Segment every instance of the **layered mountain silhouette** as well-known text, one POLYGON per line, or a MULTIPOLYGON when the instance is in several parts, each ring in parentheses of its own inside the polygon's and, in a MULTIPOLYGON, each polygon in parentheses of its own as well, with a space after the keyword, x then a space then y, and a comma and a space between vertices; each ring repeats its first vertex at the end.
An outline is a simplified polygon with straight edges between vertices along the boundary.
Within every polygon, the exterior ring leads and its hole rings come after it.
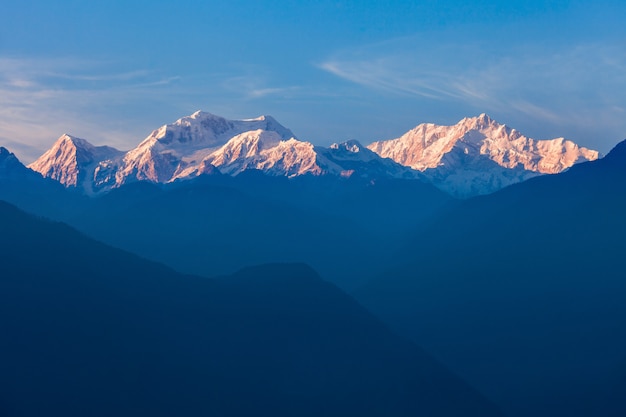
MULTIPOLYGON (((28 169, 12 156, 17 171, 36 179, 37 186, 4 180, 0 192, 1 197, 31 213, 66 222, 101 241, 167 264, 181 271, 207 276, 229 273, 248 265, 269 262, 305 262, 312 265, 328 279, 348 289, 362 284, 374 271, 380 271, 385 260, 413 227, 451 201, 447 195, 420 181, 352 176, 342 178, 330 175, 305 175, 292 178, 268 175, 263 171, 248 169, 234 177, 216 171, 190 179, 161 184, 149 181, 132 181, 108 192, 89 198, 80 195, 78 188, 67 187, 28 169)), ((339 146, 325 154, 351 168, 357 151, 364 155, 370 172, 384 172, 388 167, 385 161, 356 143, 350 143, 351 150, 339 146)))
POLYGON ((150 259, 163 262, 181 271, 207 276, 232 272, 244 266, 266 262, 306 262, 322 273, 324 277, 345 288, 353 288, 363 283, 372 272, 383 270, 385 261, 413 227, 451 201, 446 195, 420 181, 388 180, 372 183, 354 178, 338 181, 332 178, 305 177, 289 180, 283 177, 270 177, 259 172, 247 171, 236 177, 221 175, 202 176, 193 180, 161 185, 140 182, 126 185, 91 201, 80 213, 66 220, 82 231, 104 242, 139 254, 150 259))
POLYGON ((626 142, 621 142, 604 159, 577 165, 561 175, 538 177, 488 196, 470 200, 444 212, 416 232, 413 243, 397 254, 396 266, 357 292, 358 299, 398 329, 409 335, 499 403, 509 415, 555 416, 622 415, 626 405, 625 391, 618 381, 626 351, 626 291, 624 250, 626 241, 626 142))
POLYGON ((0 197, 25 211, 73 226, 38 219, 0 201, 0 286, 0 376, 0 415, 112 415, 122 408, 129 415, 499 415, 496 408, 436 361, 440 361, 512 416, 622 416, 626 410, 626 318, 623 250, 626 246, 626 141, 603 157, 562 138, 536 142, 485 115, 464 119, 454 126, 421 125, 397 139, 364 146, 353 140, 322 147, 300 140, 270 116, 235 121, 199 111, 156 130, 128 153, 64 134, 39 160, 25 168, 10 151, 0 147, 0 197), (395 335, 334 285, 345 289, 410 342, 395 335))
POLYGON ((336 287, 320 279, 315 272, 303 264, 277 264, 251 268, 215 280, 181 275, 170 269, 94 241, 64 225, 38 219, 0 201, 0 251, 2 257, 0 289, 0 413, 4 416, 134 416, 138 415, 285 416, 381 416, 495 416, 502 415, 492 404, 413 344, 397 336, 336 287))

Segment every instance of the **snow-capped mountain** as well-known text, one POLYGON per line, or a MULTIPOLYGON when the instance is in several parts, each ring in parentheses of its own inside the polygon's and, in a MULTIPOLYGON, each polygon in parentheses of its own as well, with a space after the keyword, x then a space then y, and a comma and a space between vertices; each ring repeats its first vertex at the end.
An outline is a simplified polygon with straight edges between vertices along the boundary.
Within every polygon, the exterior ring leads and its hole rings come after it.
POLYGON ((474 118, 465 118, 454 126, 420 125, 397 139, 372 143, 366 148, 355 140, 334 144, 327 148, 296 139, 293 133, 269 116, 240 120, 230 120, 208 113, 199 111, 155 130, 135 148, 125 153, 106 146, 94 146, 85 140, 68 135, 61 136, 53 146, 29 167, 47 177, 55 179, 68 187, 78 187, 88 194, 95 194, 136 180, 163 183, 210 174, 237 175, 246 170, 255 169, 274 176, 331 175, 344 177, 389 178, 416 178, 428 181, 450 194, 462 197, 489 193, 540 174, 561 172, 578 162, 597 159, 599 152, 580 147, 566 139, 536 140, 525 137, 515 130, 496 122, 484 114, 474 118))
POLYGON ((64 134, 54 145, 29 167, 47 177, 55 179, 68 187, 82 187, 87 194, 91 194, 117 187, 125 183, 141 180, 163 183, 186 177, 215 172, 215 167, 204 159, 235 138, 254 132, 263 132, 279 141, 293 138, 293 134, 271 117, 267 116, 246 120, 229 120, 204 112, 198 111, 190 116, 184 117, 171 124, 167 124, 155 130, 135 148, 125 153, 108 147, 95 147, 85 140, 64 134))
POLYGON ((248 134, 238 136, 234 138, 214 153, 208 156, 206 161, 219 168, 221 172, 232 175, 236 175, 248 169, 255 169, 274 175, 291 177, 308 173, 316 175, 323 173, 317 162, 317 156, 311 143, 302 141, 292 138, 286 141, 282 141, 274 135, 265 132, 255 131, 248 134))
POLYGON ((250 169, 259 170, 269 175, 291 177, 308 174, 313 175, 323 175, 379 177, 415 177, 416 172, 388 159, 383 159, 357 142, 353 141, 333 145, 329 148, 319 147, 307 142, 298 140, 293 133, 269 116, 243 120, 230 120, 208 113, 199 111, 155 130, 135 148, 125 153, 106 147, 95 147, 84 140, 65 135, 60 138, 52 148, 30 166, 44 176, 54 178, 68 187, 81 186, 88 195, 116 187, 129 182, 145 180, 157 183, 165 183, 180 179, 188 179, 204 174, 220 173, 234 175, 250 169))
POLYGON ((95 146, 83 139, 64 134, 56 141, 52 147, 39 158, 27 167, 38 172, 45 177, 55 179, 67 187, 84 187, 90 194, 94 181, 94 171, 102 161, 112 161, 121 157, 123 152, 108 146, 95 146))
POLYGON ((400 177, 411 176, 410 171, 390 160, 385 160, 356 142, 333 145, 329 148, 315 146, 309 142, 298 140, 293 133, 270 116, 244 120, 229 120, 204 112, 198 112, 156 130, 135 149, 131 151, 124 157, 123 166, 116 175, 118 184, 134 179, 145 179, 157 182, 164 182, 192 177, 212 171, 216 168, 223 174, 236 175, 246 170, 255 169, 270 175, 291 177, 308 174, 315 175, 334 175, 349 176, 358 171, 360 175, 380 175, 400 177), (376 166, 378 171, 362 166, 354 166, 361 163, 376 166))
POLYGON ((571 141, 560 138, 549 140, 537 140, 526 137, 516 130, 495 121, 484 113, 477 117, 464 119, 452 126, 443 126, 432 124, 421 124, 397 139, 375 142, 367 147, 383 157, 390 158, 401 164, 422 172, 435 185, 447 192, 462 197, 490 193, 511 184, 523 181, 536 175, 560 173, 575 163, 597 159, 599 155, 597 151, 581 147, 571 141))
POLYGON ((294 138, 293 133, 268 115, 253 119, 241 120, 229 120, 206 112, 198 111, 190 116, 184 117, 171 124, 167 124, 154 131, 134 149, 126 154, 115 176, 115 185, 136 180, 147 180, 160 183, 168 182, 176 179, 204 173, 211 169, 207 164, 209 156, 232 141, 244 142, 254 135, 262 136, 264 140, 258 143, 276 143, 294 138))
POLYGON ((204 160, 219 168, 221 172, 232 175, 240 173, 247 169, 256 169, 272 175, 293 177, 306 174, 317 175, 332 175, 346 177, 354 175, 365 177, 414 177, 412 170, 402 166, 389 159, 384 159, 369 150, 356 141, 336 143, 327 148, 319 146, 292 138, 286 141, 281 141, 273 135, 263 135, 263 132, 252 132, 252 134, 244 135, 234 138, 204 160))
POLYGON ((388 158, 382 158, 378 155, 364 146, 356 140, 350 140, 345 142, 332 144, 329 148, 316 147, 319 160, 326 171, 344 176, 348 176, 394 178, 418 178, 420 173, 399 164, 388 158))

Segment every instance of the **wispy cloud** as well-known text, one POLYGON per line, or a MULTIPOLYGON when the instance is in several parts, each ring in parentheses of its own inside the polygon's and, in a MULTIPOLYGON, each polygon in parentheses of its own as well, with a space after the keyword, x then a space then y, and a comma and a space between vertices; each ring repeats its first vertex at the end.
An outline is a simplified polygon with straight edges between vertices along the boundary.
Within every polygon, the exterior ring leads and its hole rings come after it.
POLYGON ((626 123, 623 119, 623 112, 615 110, 626 107, 626 56, 624 45, 587 43, 563 45, 521 45, 514 47, 484 47, 490 43, 452 42, 434 42, 416 36, 393 40, 348 51, 340 51, 319 64, 319 68, 341 78, 387 95, 412 96, 419 100, 431 100, 439 102, 460 103, 485 111, 518 116, 522 114, 545 123, 567 124, 589 128, 590 123, 600 122, 614 125, 614 132, 626 133, 626 123))
POLYGON ((127 81, 145 78, 150 75, 150 71, 144 70, 135 70, 137 71, 132 71, 110 74, 82 74, 60 73, 48 73, 47 76, 78 81, 95 81, 99 82, 106 81, 127 81))
POLYGON ((419 77, 407 77, 404 67, 410 64, 402 63, 402 58, 387 57, 385 58, 362 61, 345 61, 331 60, 318 65, 323 69, 335 75, 353 82, 395 94, 420 96, 431 99, 443 99, 451 97, 459 97, 459 93, 452 89, 443 88, 446 84, 450 84, 453 80, 448 79, 449 74, 422 72, 419 77))
POLYGON ((252 89, 247 93, 248 97, 253 98, 261 98, 274 95, 283 95, 290 92, 296 91, 298 87, 269 87, 265 88, 260 88, 252 89))
POLYGON ((122 148, 140 139, 137 132, 121 122, 116 126, 104 125, 102 114, 114 112, 113 108, 135 102, 155 99, 164 92, 163 88, 170 86, 181 79, 177 76, 167 76, 143 69, 119 72, 111 72, 107 62, 56 58, 36 59, 0 58, 0 144, 12 148, 25 163, 31 161, 40 155, 56 138, 65 132, 80 135, 89 135, 88 139, 98 143, 105 143, 122 148))
POLYGON ((323 89, 302 88, 296 85, 275 85, 268 76, 263 76, 265 69, 254 66, 241 66, 235 70, 244 75, 235 75, 231 72, 213 73, 185 73, 184 77, 141 68, 124 70, 124 63, 70 58, 10 58, 0 57, 0 144, 13 149, 24 162, 32 161, 48 148, 56 138, 65 133, 83 137, 97 144, 105 144, 126 150, 134 146, 153 129, 160 125, 202 108, 228 116, 246 118, 249 110, 254 115, 269 108, 268 103, 282 103, 324 93, 323 89), (266 100, 261 107, 258 100, 266 100))
POLYGON ((258 99, 270 97, 281 98, 287 98, 294 97, 297 93, 302 92, 302 88, 298 86, 274 86, 269 83, 265 77, 258 75, 248 75, 246 76, 241 76, 229 77, 222 82, 222 86, 226 89, 235 93, 246 99, 258 99))

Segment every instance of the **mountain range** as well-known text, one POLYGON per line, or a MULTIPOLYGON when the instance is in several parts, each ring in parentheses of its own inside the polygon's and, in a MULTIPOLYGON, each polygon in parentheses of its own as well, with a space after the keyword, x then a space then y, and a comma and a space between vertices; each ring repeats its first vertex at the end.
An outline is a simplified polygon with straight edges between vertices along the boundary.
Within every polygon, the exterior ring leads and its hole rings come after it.
POLYGON ((371 143, 368 148, 380 155, 421 172, 436 186, 457 196, 464 197, 491 193, 512 184, 517 183, 541 174, 554 174, 559 173, 580 162, 599 159, 599 152, 578 146, 574 142, 561 138, 546 140, 534 140, 523 135, 516 130, 495 121, 484 113, 477 117, 464 119, 452 126, 440 126, 433 124, 422 124, 396 139, 371 143))
POLYGON ((432 184, 458 198, 489 193, 537 175, 559 173, 578 162, 597 159, 599 154, 562 138, 550 140, 533 140, 483 114, 477 117, 464 119, 454 126, 420 125, 397 139, 375 142, 366 147, 353 140, 322 147, 297 139, 293 133, 269 116, 243 120, 230 120, 208 113, 199 111, 155 130, 134 149, 124 152, 105 146, 94 146, 85 140, 65 134, 46 152, 28 167, 47 177, 55 179, 68 187, 77 187, 90 196, 131 182, 143 180, 162 183, 220 173, 230 175, 237 175, 246 170, 259 170, 269 175, 292 177, 307 175, 318 176, 326 175, 342 177, 418 179, 432 184))
POLYGON ((29 169, 7 150, 0 147, 0 198, 20 208, 0 202, 0 334, 0 414, 28 416, 54 413, 66 415, 108 415, 122 409, 129 415, 259 415, 493 415, 553 417, 623 416, 626 411, 626 318, 623 250, 626 246, 626 140, 604 157, 564 139, 537 142, 483 115, 449 126, 421 125, 400 138, 364 146, 353 140, 321 148, 300 140, 270 117, 235 121, 200 112, 156 130, 136 148, 126 153, 65 135, 29 169), (101 403, 101 412, 89 407, 101 403))
POLYGON ((362 283, 366 271, 380 270, 382 258, 392 255, 393 249, 417 223, 450 202, 450 197, 430 185, 420 181, 401 179, 372 179, 357 177, 338 178, 328 175, 317 176, 309 175, 293 177, 270 176, 258 170, 247 170, 236 176, 215 173, 163 184, 146 181, 133 181, 95 196, 86 197, 75 187, 64 187, 58 182, 26 168, 10 153, 6 153, 16 165, 16 171, 28 174, 28 182, 19 175, 3 181, 0 187, 0 198, 12 203, 31 213, 65 222, 94 238, 153 260, 163 262, 183 272, 206 276, 231 273, 245 266, 268 262, 305 262, 318 270, 326 278, 345 288, 351 288, 362 283), (354 260, 362 257, 361 265, 355 269, 354 260))

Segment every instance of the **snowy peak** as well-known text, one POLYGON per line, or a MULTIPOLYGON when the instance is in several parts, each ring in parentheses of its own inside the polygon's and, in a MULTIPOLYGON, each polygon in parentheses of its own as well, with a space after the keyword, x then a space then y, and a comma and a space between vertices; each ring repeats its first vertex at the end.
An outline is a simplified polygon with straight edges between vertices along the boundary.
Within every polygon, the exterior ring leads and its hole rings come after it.
POLYGON ((284 140, 275 132, 261 132, 257 131, 250 135, 238 136, 207 158, 207 161, 218 167, 221 172, 231 175, 236 175, 248 169, 259 170, 269 175, 292 177, 307 174, 320 175, 322 171, 317 162, 317 155, 312 144, 308 142, 300 141, 294 138, 284 140))
POLYGON ((329 148, 316 147, 316 151, 319 156, 320 165, 323 167, 325 172, 336 174, 345 177, 349 177, 356 176, 366 178, 416 178, 420 174, 389 159, 382 158, 356 140, 350 140, 344 142, 331 144, 329 148))
POLYGON ((262 130, 261 129, 243 133, 235 136, 231 139, 223 146, 204 160, 210 161, 217 166, 228 165, 238 159, 253 158, 261 154, 262 152, 278 145, 282 138, 277 132, 262 130))
MULTIPOLYGON (((316 163, 316 155, 312 144, 295 139, 291 131, 283 127, 270 116, 262 116, 258 118, 239 121, 247 128, 256 128, 234 136, 219 148, 207 154, 202 161, 218 168, 220 172, 231 175, 237 175, 246 170, 252 169, 262 171, 269 175, 288 176, 302 175, 306 173, 318 174, 322 171, 316 163)), ((193 165, 191 168, 180 172, 177 177, 182 178, 196 175, 197 167, 193 165)))
POLYGON ((61 135, 53 145, 53 148, 60 149, 69 149, 80 150, 91 153, 103 152, 112 151, 119 152, 113 148, 106 146, 95 146, 86 140, 81 138, 76 137, 66 133, 66 134, 61 135))
POLYGON ((368 162, 374 159, 381 159, 378 155, 364 146, 356 140, 348 140, 348 141, 337 143, 332 143, 326 152, 335 160, 347 160, 368 162))
POLYGON ((162 126, 151 133, 141 144, 153 145, 158 141, 161 145, 168 146, 219 146, 219 137, 226 132, 233 129, 233 124, 223 118, 207 113, 201 112, 197 112, 189 116, 183 117, 173 123, 162 126))
POLYGON ((356 140, 349 140, 344 142, 331 144, 329 148, 335 150, 339 150, 343 152, 347 152, 356 154, 367 148, 365 148, 362 144, 356 140))
POLYGON ((390 160, 384 160, 355 140, 334 144, 327 148, 315 146, 308 142, 300 141, 294 138, 284 140, 275 132, 257 131, 235 137, 220 149, 207 157, 205 161, 219 168, 221 172, 232 175, 236 175, 248 169, 259 170, 269 175, 293 177, 303 175, 333 175, 347 177, 354 175, 365 177, 406 177, 407 172, 413 171, 390 160))
POLYGON ((86 140, 81 138, 76 137, 68 134, 64 134, 56 141, 60 144, 65 144, 69 146, 75 146, 73 147, 89 150, 94 150, 96 147, 86 140))
POLYGON ((98 193, 135 181, 162 183, 212 174, 237 175, 246 170, 257 170, 273 176, 326 175, 368 178, 417 178, 430 182, 446 192, 461 197, 486 194, 536 175, 561 172, 576 163, 599 158, 598 152, 581 147, 563 138, 548 140, 534 140, 505 125, 499 123, 486 114, 464 119, 451 126, 420 124, 397 139, 375 142, 366 147, 354 139, 324 147, 298 140, 292 132, 269 115, 249 119, 231 120, 203 111, 196 112, 156 129, 135 148, 125 153, 103 146, 94 146, 85 140, 68 135, 61 136, 50 149, 29 167, 47 177, 53 178, 68 187, 81 187, 88 194, 98 193))
POLYGON ((203 111, 197 111, 191 115, 179 119, 174 123, 165 125, 154 131, 143 143, 153 143, 158 140, 160 144, 170 147, 185 148, 208 148, 222 146, 233 137, 246 132, 258 130, 271 131, 276 132, 284 141, 294 136, 291 131, 278 123, 272 116, 262 116, 253 119, 231 120, 203 111))
POLYGON ((85 140, 68 135, 64 135, 56 141, 52 148, 30 166, 46 176, 55 179, 68 187, 81 187, 88 194, 95 194, 135 181, 149 181, 157 183, 166 183, 181 179, 187 179, 202 175, 222 174, 235 175, 247 170, 258 170, 268 175, 292 177, 303 175, 326 175, 372 177, 415 177, 417 173, 390 160, 382 158, 355 140, 334 144, 327 148, 315 146, 308 142, 298 140, 292 132, 270 116, 238 120, 229 120, 207 112, 198 111, 155 130, 135 148, 123 154, 111 148, 94 146, 85 140))
POLYGON ((498 122, 494 121, 488 114, 483 113, 476 117, 466 118, 463 119, 464 123, 468 128, 468 130, 474 129, 478 130, 485 129, 489 127, 497 127, 502 126, 498 122))
POLYGON ((219 166, 222 171, 237 172, 235 165, 243 166, 256 165, 262 153, 284 141, 294 138, 293 133, 269 116, 262 116, 253 119, 231 120, 203 111, 197 111, 191 115, 181 118, 154 131, 136 148, 126 154, 115 175, 114 187, 130 181, 145 180, 162 183, 212 172, 211 166, 219 166))
POLYGON ((68 134, 64 134, 56 141, 52 147, 39 158, 31 164, 28 167, 46 177, 54 179, 60 182, 67 187, 71 186, 76 187, 89 171, 89 167, 102 161, 119 156, 123 153, 114 148, 106 146, 94 146, 86 140, 72 136, 68 134))
POLYGON ((466 154, 472 154, 485 156, 506 168, 512 169, 520 166, 527 170, 542 173, 557 173, 582 160, 593 160, 599 157, 598 152, 581 147, 570 141, 560 138, 549 140, 536 140, 524 136, 517 131, 495 121, 485 114, 476 117, 463 119, 454 126, 442 126, 431 124, 422 124, 411 130, 399 138, 386 141, 375 142, 367 147, 383 157, 389 157, 402 164, 421 171, 443 165, 443 156, 455 149, 459 149, 466 154))
POLYGON ((271 116, 264 115, 252 120, 253 122, 257 122, 261 125, 259 127, 263 130, 275 132, 280 136, 282 140, 288 140, 296 137, 291 130, 286 128, 283 126, 271 116))
POLYGON ((390 158, 401 164, 423 172, 436 185, 445 191, 461 197, 488 193, 539 174, 553 174, 561 172, 576 163, 596 159, 600 156, 597 151, 581 147, 563 138, 548 140, 537 140, 526 137, 516 130, 494 120, 485 113, 476 117, 466 118, 451 126, 441 126, 433 124, 422 124, 396 139, 371 143, 368 148, 383 157, 390 158))

